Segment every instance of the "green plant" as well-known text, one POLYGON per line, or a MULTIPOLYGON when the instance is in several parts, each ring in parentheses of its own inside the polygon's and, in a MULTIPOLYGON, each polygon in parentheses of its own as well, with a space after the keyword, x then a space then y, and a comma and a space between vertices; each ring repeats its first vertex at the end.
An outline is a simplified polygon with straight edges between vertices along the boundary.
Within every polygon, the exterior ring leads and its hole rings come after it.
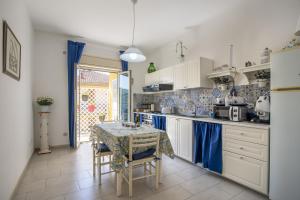
POLYGON ((215 78, 215 83, 220 84, 229 84, 230 83, 230 79, 229 78, 224 76, 225 77, 219 77, 215 78))
POLYGON ((52 105, 54 103, 54 99, 51 97, 45 96, 41 96, 43 97, 38 97, 37 100, 36 100, 39 105, 44 106, 52 105))
POLYGON ((262 70, 261 71, 257 71, 254 75, 256 79, 265 79, 269 80, 270 78, 270 72, 269 72, 262 70))

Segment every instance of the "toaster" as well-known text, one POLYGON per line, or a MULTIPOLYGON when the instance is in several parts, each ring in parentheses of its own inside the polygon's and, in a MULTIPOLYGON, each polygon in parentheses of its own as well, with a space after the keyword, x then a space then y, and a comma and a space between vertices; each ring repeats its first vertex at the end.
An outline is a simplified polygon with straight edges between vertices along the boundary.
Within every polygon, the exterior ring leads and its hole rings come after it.
POLYGON ((229 111, 229 119, 232 121, 245 121, 247 119, 247 115, 248 109, 246 106, 230 106, 229 111))

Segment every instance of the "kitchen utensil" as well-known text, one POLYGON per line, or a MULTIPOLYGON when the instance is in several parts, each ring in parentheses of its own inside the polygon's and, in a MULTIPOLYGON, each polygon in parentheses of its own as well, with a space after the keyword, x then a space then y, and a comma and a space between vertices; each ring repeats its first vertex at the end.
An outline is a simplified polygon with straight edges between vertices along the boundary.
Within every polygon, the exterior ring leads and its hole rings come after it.
POLYGON ((270 101, 269 96, 260 96, 256 102, 256 105, 255 110, 257 114, 258 115, 260 120, 269 121, 270 119, 270 101))

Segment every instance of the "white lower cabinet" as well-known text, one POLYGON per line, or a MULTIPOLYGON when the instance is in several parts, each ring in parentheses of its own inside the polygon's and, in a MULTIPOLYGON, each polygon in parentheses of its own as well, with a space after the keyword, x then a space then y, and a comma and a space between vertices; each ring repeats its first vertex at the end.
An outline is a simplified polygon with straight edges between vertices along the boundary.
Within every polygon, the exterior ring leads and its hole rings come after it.
POLYGON ((192 162, 193 139, 192 122, 192 120, 173 117, 167 117, 167 125, 166 130, 171 143, 174 151, 176 155, 188 161, 192 162))
POLYGON ((269 130, 265 129, 246 128, 239 126, 235 126, 223 125, 223 131, 222 135, 223 139, 223 171, 222 175, 228 178, 246 186, 262 193, 268 194, 269 166, 269 130))
POLYGON ((167 118, 166 125, 166 131, 168 135, 170 141, 174 151, 175 155, 178 155, 178 145, 177 128, 177 119, 174 117, 167 117, 166 120, 167 118))
POLYGON ((192 122, 192 120, 184 119, 178 119, 177 122, 178 132, 177 130, 178 136, 178 146, 179 148, 178 155, 182 158, 191 162, 192 162, 192 157, 193 141, 192 122))
POLYGON ((224 151, 223 154, 223 176, 256 190, 265 194, 267 194, 268 178, 268 167, 267 162, 262 161, 230 152, 224 151))

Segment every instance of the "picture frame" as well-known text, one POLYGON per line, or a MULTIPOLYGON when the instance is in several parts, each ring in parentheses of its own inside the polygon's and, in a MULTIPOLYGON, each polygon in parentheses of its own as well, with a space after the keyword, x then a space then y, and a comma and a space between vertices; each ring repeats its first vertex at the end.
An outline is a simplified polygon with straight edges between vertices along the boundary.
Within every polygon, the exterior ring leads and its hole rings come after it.
POLYGON ((4 73, 13 78, 19 81, 21 76, 21 45, 17 38, 11 29, 8 25, 6 21, 3 21, 3 73, 4 73))

